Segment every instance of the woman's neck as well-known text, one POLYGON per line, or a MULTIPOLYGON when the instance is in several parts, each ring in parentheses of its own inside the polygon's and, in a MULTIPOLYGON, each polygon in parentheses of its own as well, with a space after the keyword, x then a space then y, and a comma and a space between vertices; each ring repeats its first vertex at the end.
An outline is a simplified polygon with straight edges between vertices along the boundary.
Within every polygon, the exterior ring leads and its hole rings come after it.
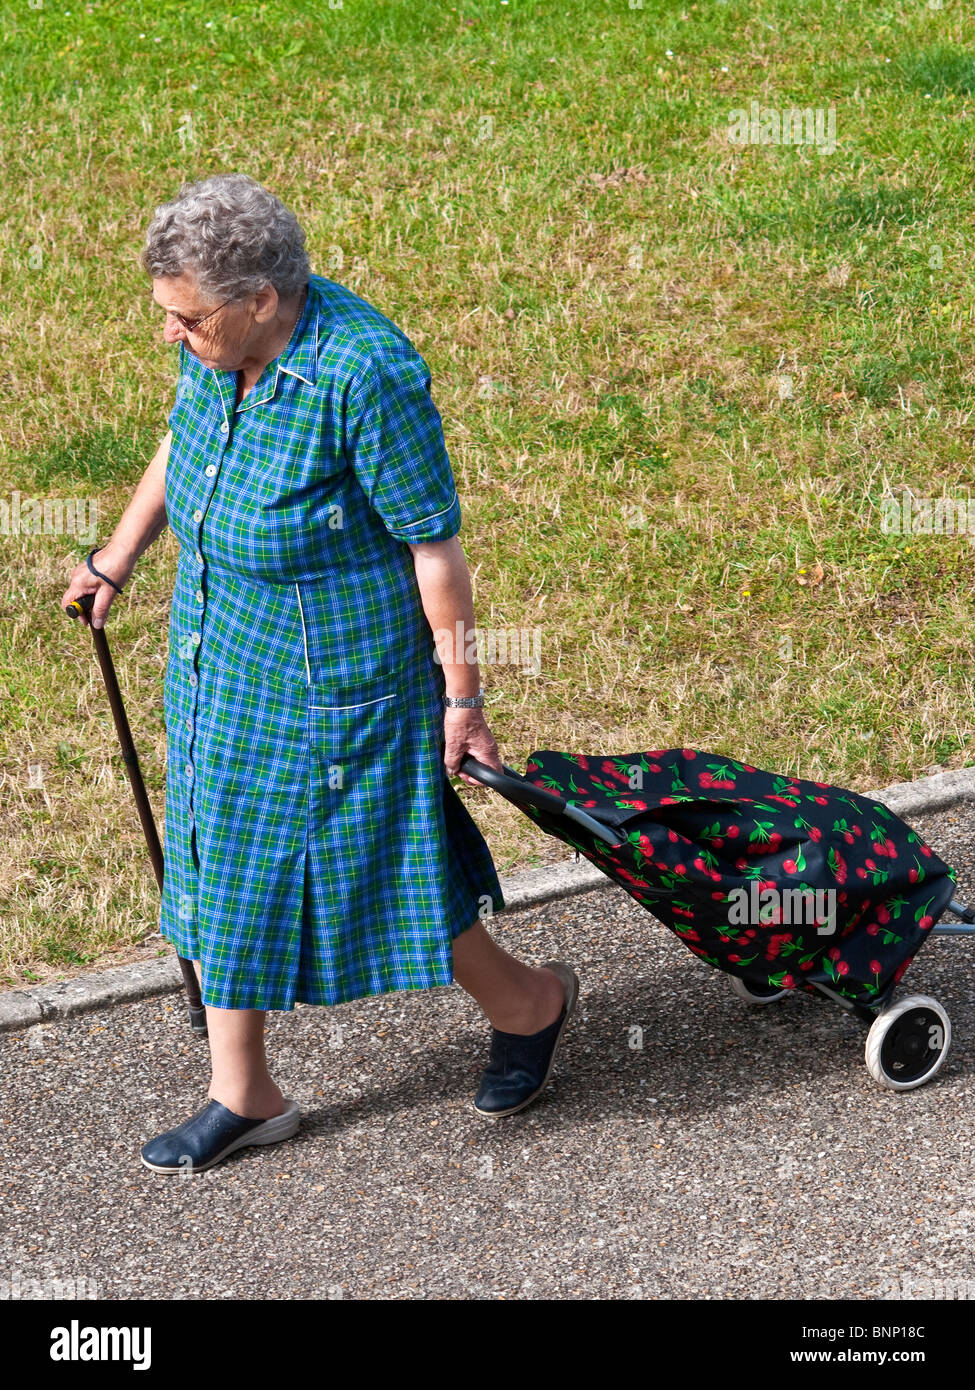
POLYGON ((279 311, 276 316, 277 332, 255 361, 247 361, 238 371, 238 399, 250 389, 258 380, 267 366, 285 350, 293 335, 303 308, 307 289, 303 289, 299 294, 288 300, 279 301, 279 311))

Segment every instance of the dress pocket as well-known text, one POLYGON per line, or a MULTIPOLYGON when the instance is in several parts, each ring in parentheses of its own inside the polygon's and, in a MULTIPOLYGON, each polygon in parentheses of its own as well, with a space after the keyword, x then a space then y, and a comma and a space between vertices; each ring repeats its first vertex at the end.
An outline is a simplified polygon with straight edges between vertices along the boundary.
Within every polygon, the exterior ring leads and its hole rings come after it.
POLYGON ((381 694, 366 694, 362 688, 350 692, 314 684, 309 687, 308 708, 309 739, 312 749, 330 762, 341 763, 372 757, 395 738, 401 706, 399 692, 394 690, 381 694))

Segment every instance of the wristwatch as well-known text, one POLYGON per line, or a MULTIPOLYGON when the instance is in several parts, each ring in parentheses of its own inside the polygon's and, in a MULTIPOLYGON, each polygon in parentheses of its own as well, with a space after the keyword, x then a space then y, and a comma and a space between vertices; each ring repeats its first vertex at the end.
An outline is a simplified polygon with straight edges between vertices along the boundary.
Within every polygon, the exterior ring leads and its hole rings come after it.
POLYGON ((485 692, 482 686, 477 695, 470 697, 452 697, 444 694, 443 699, 445 707, 460 707, 464 708, 481 707, 485 704, 485 692))

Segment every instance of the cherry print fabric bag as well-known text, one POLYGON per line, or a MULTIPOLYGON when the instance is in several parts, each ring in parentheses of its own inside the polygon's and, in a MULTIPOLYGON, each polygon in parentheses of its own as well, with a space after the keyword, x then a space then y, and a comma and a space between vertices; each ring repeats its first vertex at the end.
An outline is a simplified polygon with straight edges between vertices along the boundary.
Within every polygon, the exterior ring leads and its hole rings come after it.
POLYGON ((955 874, 909 826, 879 802, 839 787, 768 772, 725 756, 689 747, 621 755, 575 755, 547 750, 533 752, 526 767, 526 780, 557 793, 618 831, 621 843, 612 848, 564 818, 525 804, 522 809, 546 831, 576 848, 680 937, 689 950, 713 966, 759 987, 814 990, 817 983, 870 1011, 882 1008, 956 891, 955 874))

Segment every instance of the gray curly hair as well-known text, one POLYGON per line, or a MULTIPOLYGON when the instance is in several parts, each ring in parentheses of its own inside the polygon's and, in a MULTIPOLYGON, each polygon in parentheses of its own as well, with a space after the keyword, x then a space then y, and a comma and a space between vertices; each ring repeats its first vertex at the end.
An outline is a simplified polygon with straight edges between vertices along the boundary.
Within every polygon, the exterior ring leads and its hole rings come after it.
POLYGON ((216 299, 243 299, 272 284, 282 299, 297 295, 309 280, 310 268, 303 231, 294 214, 276 197, 255 180, 244 173, 229 173, 182 185, 175 199, 159 206, 148 229, 140 259, 141 267, 152 277, 177 278, 188 271, 196 276, 201 293, 216 299))

